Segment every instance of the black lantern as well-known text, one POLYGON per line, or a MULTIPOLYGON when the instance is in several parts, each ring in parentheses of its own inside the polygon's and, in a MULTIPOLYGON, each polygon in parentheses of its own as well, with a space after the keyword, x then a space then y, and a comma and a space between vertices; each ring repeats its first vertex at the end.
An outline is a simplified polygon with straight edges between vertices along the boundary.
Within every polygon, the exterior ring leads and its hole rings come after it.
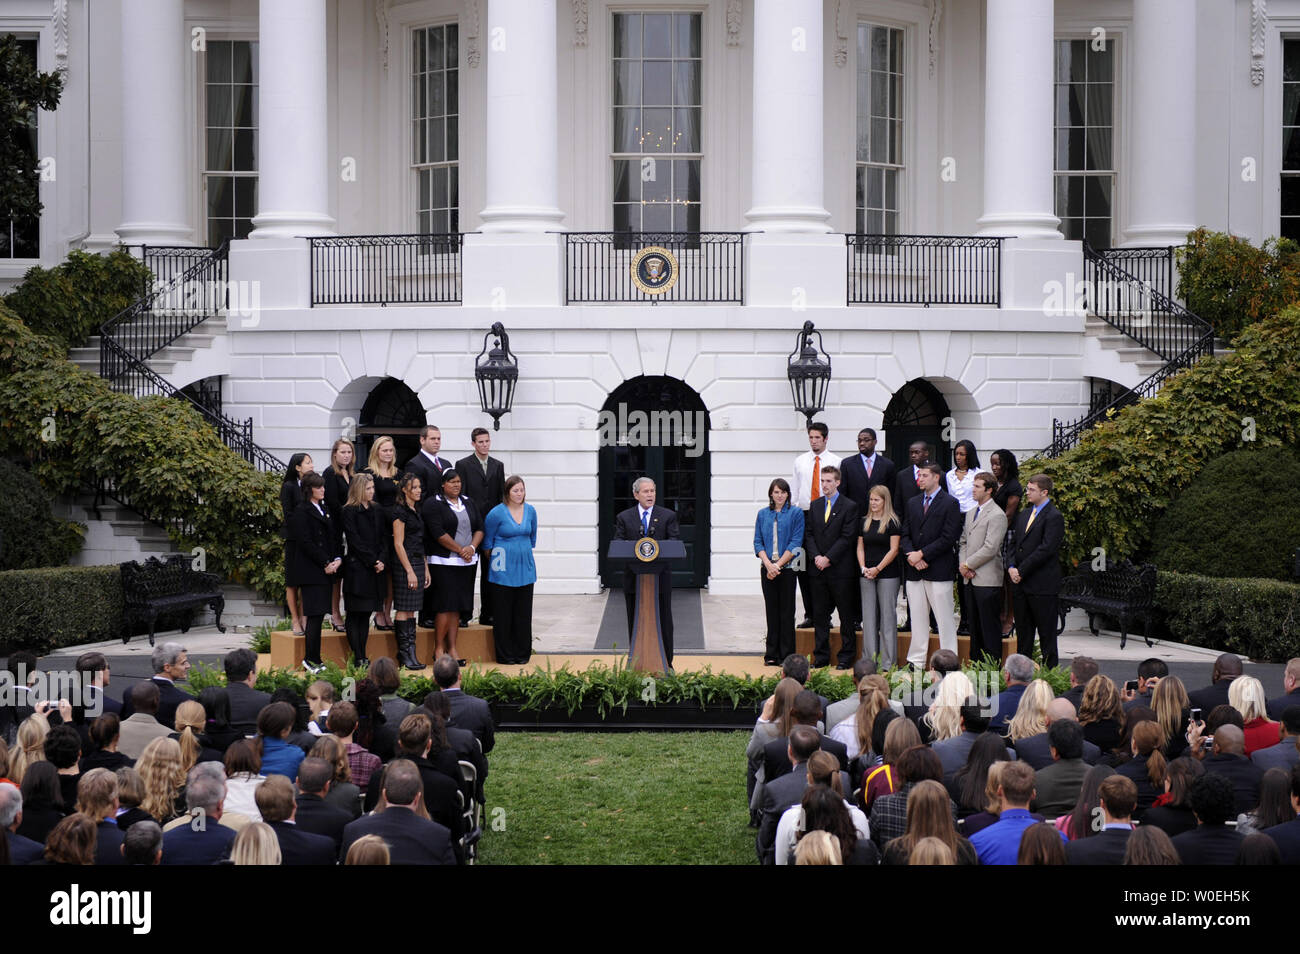
POLYGON ((828 386, 832 375, 830 358, 821 346, 821 334, 815 330, 812 321, 805 321, 803 328, 798 334, 796 348, 788 358, 788 373, 795 410, 805 415, 807 422, 810 426, 814 416, 825 408, 828 386), (813 334, 817 336, 817 347, 812 344, 813 334))
POLYGON ((475 365, 475 377, 478 385, 482 410, 493 418, 495 430, 499 430, 500 417, 511 410, 513 395, 518 376, 518 361, 509 349, 508 336, 500 322, 495 322, 485 336, 483 349, 477 357, 475 365), (488 337, 496 338, 489 352, 487 341, 488 337))

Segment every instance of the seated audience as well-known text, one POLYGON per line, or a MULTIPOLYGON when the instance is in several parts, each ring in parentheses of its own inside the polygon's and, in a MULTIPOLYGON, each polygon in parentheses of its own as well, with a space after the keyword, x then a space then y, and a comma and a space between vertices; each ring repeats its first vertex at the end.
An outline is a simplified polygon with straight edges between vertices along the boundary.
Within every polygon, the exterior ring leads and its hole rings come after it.
POLYGON ((427 694, 422 707, 434 722, 441 720, 447 744, 459 762, 468 762, 473 765, 476 773, 474 799, 481 805, 485 805, 484 785, 489 772, 488 762, 475 735, 470 730, 449 725, 446 721, 451 717, 450 696, 436 689, 427 694))
POLYGON ((1069 841, 1095 836, 1099 829, 1093 824, 1100 816, 1100 787, 1102 782, 1116 772, 1108 765, 1100 764, 1090 768, 1085 776, 1075 805, 1071 811, 1058 817, 1053 826, 1069 841))
POLYGON ((199 740, 205 749, 212 749, 224 756, 225 752, 232 743, 246 736, 246 732, 232 724, 232 712, 230 691, 226 687, 210 686, 200 691, 199 702, 205 711, 205 725, 199 740))
POLYGON ((1124 689, 1122 693, 1123 705, 1126 710, 1136 706, 1143 706, 1154 709, 1153 698, 1154 690, 1160 681, 1169 675, 1168 665, 1163 659, 1152 657, 1143 660, 1139 665, 1137 673, 1137 690, 1124 689))
POLYGON ((851 760, 863 753, 870 751, 871 733, 876 715, 889 707, 889 684, 882 676, 871 674, 860 680, 856 697, 858 704, 854 710, 830 731, 829 738, 845 745, 847 757, 851 760))
POLYGON ((1198 821, 1197 828, 1178 835, 1172 840, 1183 865, 1230 865, 1234 863, 1245 836, 1226 823, 1234 818, 1234 793, 1232 784, 1225 776, 1208 773, 1191 785, 1190 802, 1198 821))
MULTIPOLYGON (((764 745, 764 760, 762 770, 762 783, 767 784, 790 771, 791 767, 787 754, 788 745, 786 738, 776 738, 764 745)), ((809 690, 801 690, 796 696, 793 704, 791 720, 793 724, 811 727, 815 731, 821 715, 819 696, 809 690)), ((845 745, 819 732, 819 748, 836 756, 843 770, 848 771, 849 759, 845 745)))
POLYGON ((249 824, 238 833, 231 847, 231 862, 235 865, 278 866, 282 865, 282 854, 276 832, 269 824, 258 821, 249 824))
POLYGON ((160 864, 163 850, 163 832, 156 822, 145 821, 132 826, 123 837, 121 848, 122 862, 127 865, 144 865, 151 866, 160 864))
POLYGON ((215 771, 216 766, 205 763, 193 768, 187 776, 186 800, 189 817, 180 819, 178 824, 168 827, 163 835, 164 865, 211 865, 229 857, 237 834, 236 829, 223 822, 227 784, 223 773, 215 771))
POLYGON ((295 708, 287 702, 277 700, 262 710, 257 719, 258 738, 261 750, 261 773, 267 776, 282 775, 292 782, 296 777, 298 767, 306 753, 290 741, 290 735, 293 731, 296 717, 295 708))
POLYGON ((97 832, 95 823, 88 816, 74 812, 60 821, 49 834, 45 841, 44 858, 32 863, 56 866, 88 866, 94 864, 97 832))
POLYGON ((73 805, 64 805, 57 773, 54 766, 42 760, 30 765, 24 774, 20 788, 23 807, 22 820, 16 833, 37 842, 45 843, 53 829, 71 812, 73 805))
POLYGON ((489 705, 486 701, 467 694, 461 689, 461 671, 456 659, 444 654, 434 662, 434 677, 440 689, 447 693, 451 708, 451 716, 448 720, 448 725, 471 730, 480 741, 484 755, 490 754, 494 745, 495 731, 489 705))
POLYGON ((1287 662, 1283 675, 1283 694, 1268 701, 1266 708, 1268 717, 1277 720, 1281 720, 1286 709, 1295 706, 1300 706, 1300 657, 1294 657, 1287 662))
POLYGON ((1054 763, 1035 772, 1036 798, 1033 809, 1050 821, 1073 810, 1089 767, 1082 758, 1084 730, 1078 723, 1068 719, 1061 719, 1052 723, 1048 731, 1054 763))
POLYGON ((1149 707, 1165 733, 1165 747, 1163 752, 1168 762, 1179 757, 1187 751, 1186 735, 1190 716, 1190 707, 1185 687, 1177 676, 1165 676, 1158 681, 1149 707))
POLYGON ((135 684, 126 695, 131 703, 131 713, 120 721, 118 751, 133 760, 138 761, 149 743, 154 739, 167 737, 172 730, 157 719, 160 703, 158 684, 152 680, 135 684))
POLYGON ((391 858, 387 843, 377 835, 364 835, 353 842, 343 863, 347 865, 391 865, 391 858))
POLYGON ((1231 704, 1228 695, 1231 682, 1242 674, 1242 665, 1240 657, 1232 653, 1224 653, 1217 657, 1212 669, 1210 685, 1189 693, 1189 702, 1191 707, 1200 709, 1204 713, 1209 713, 1218 706, 1231 704))
POLYGON ((358 786, 351 781, 350 767, 345 745, 340 738, 332 733, 321 736, 311 751, 308 757, 322 758, 331 765, 333 772, 331 783, 324 797, 326 804, 343 811, 352 819, 360 817, 362 810, 362 802, 363 796, 358 786))
POLYGON ((1253 812, 1236 815, 1236 830, 1244 836, 1291 821, 1297 814, 1291 803, 1290 794, 1291 771, 1274 767, 1266 771, 1261 781, 1259 805, 1253 812))
POLYGON ((39 859, 43 853, 42 843, 18 834, 23 814, 23 801, 20 789, 10 784, 0 784, 0 829, 7 844, 7 853, 10 865, 27 865, 39 859))
POLYGON ((308 757, 300 764, 297 782, 297 788, 295 822, 301 830, 329 837, 334 844, 336 854, 341 845, 343 828, 354 819, 350 813, 329 805, 326 800, 334 774, 334 765, 325 759, 308 757))
POLYGON ((1292 806, 1298 814, 1291 821, 1265 829, 1262 833, 1269 837, 1277 844, 1281 857, 1281 863, 1287 865, 1300 865, 1300 767, 1293 767, 1291 775, 1291 792, 1292 806))
POLYGON ((326 726, 329 710, 334 701, 334 689, 332 684, 324 680, 318 680, 308 687, 305 698, 311 713, 307 728, 312 735, 319 737, 327 731, 326 726))
MULTIPOLYGON (((942 786, 943 774, 942 765, 936 755, 926 746, 913 746, 901 754, 897 764, 900 785, 895 792, 881 796, 874 801, 870 815, 870 831, 872 840, 882 849, 891 839, 902 836, 906 832, 907 804, 911 791, 923 780, 931 779, 942 786)), ((949 800, 952 817, 956 820, 956 806, 949 800)))
MULTIPOLYGON (((1024 690, 1019 699, 1018 707, 1006 727, 1006 738, 1013 747, 1022 741, 1047 731, 1047 711, 1054 697, 1050 686, 1045 680, 1035 679, 1024 690)), ((996 727, 996 719, 990 725, 996 727)))
POLYGON ((998 821, 969 836, 981 865, 1013 865, 1017 863, 1022 832, 1042 818, 1037 818, 1028 811, 1034 795, 1034 772, 1027 764, 1016 762, 1000 764, 997 794, 999 802, 998 821))
POLYGON ((140 807, 161 825, 165 826, 170 820, 186 813, 184 790, 186 776, 182 768, 180 745, 174 740, 165 737, 153 740, 147 745, 136 766, 144 787, 145 795, 140 807))
POLYGON ((1235 865, 1282 865, 1282 857, 1277 843, 1267 835, 1258 832, 1244 837, 1235 865))
POLYGON ((887 842, 883 855, 883 863, 887 865, 909 865, 915 849, 926 838, 937 838, 951 851, 957 865, 977 865, 975 850, 968 839, 958 834, 953 822, 951 802, 946 791, 941 784, 932 780, 924 780, 916 784, 908 799, 906 828, 903 834, 887 842))
MULTIPOLYGON (((997 697, 995 710, 990 721, 990 728, 1005 735, 1012 720, 1019 711, 1022 698, 1033 680, 1035 666, 1032 660, 1022 654, 1016 653, 1009 656, 1003 664, 1003 677, 1007 686, 997 697)), ((1037 732, 1025 732, 1026 737, 1037 732)), ((1044 727, 1040 727, 1035 731, 1043 731, 1044 727)), ((1049 700, 1051 695, 1049 687, 1049 700)))
POLYGON ((386 724, 394 727, 399 726, 404 718, 412 713, 415 707, 408 701, 397 695, 397 691, 400 686, 400 670, 396 661, 390 657, 379 657, 371 661, 367 677, 374 681, 380 691, 380 699, 386 724))
POLYGON ((1012 753, 1007 749, 1001 736, 991 732, 985 732, 978 737, 971 748, 966 764, 956 772, 947 787, 952 798, 957 805, 958 818, 964 821, 963 830, 967 837, 996 821, 999 808, 996 784, 990 781, 995 767, 1012 759, 1012 753))
MULTIPOLYGON (((426 810, 429 818, 447 829, 459 859, 461 849, 460 841, 464 833, 464 818, 461 808, 461 786, 459 777, 453 777, 432 761, 433 727, 429 717, 421 711, 403 718, 398 737, 398 758, 409 761, 419 771, 426 810)), ((378 802, 380 791, 372 786, 367 795, 367 803, 371 808, 378 802)))
MULTIPOLYGON (((256 789, 255 798, 261 818, 273 831, 279 846, 283 864, 287 866, 314 865, 332 865, 337 855, 334 843, 328 836, 312 833, 298 827, 295 821, 296 809, 293 785, 285 775, 272 774, 256 789)), ((274 702, 270 708, 279 704, 274 702)))
MULTIPOLYGON (((863 810, 869 815, 879 797, 897 792, 901 785, 897 764, 903 752, 921 744, 920 734, 911 720, 894 718, 888 722, 884 737, 882 752, 882 764, 865 774, 862 786, 863 798, 863 810)), ((876 719, 884 718, 887 713, 881 713, 876 719)))
MULTIPOLYGON (((229 704, 228 722, 230 730, 239 737, 249 737, 255 735, 258 715, 272 700, 269 694, 255 689, 257 656, 251 649, 241 648, 231 651, 224 657, 223 664, 226 677, 226 688, 229 704)), ((209 719, 215 717, 209 709, 209 719)))
POLYGON ((1102 826, 1093 837, 1077 838, 1068 842, 1066 846, 1067 865, 1121 865, 1133 828, 1131 817, 1137 802, 1137 787, 1131 779, 1116 773, 1104 779, 1099 787, 1102 826))
POLYGON ((81 779, 77 794, 76 810, 94 822, 96 827, 96 837, 95 864, 99 866, 120 865, 124 863, 121 849, 123 835, 116 822, 116 815, 119 807, 116 776, 106 769, 93 769, 81 779))
POLYGON ((1060 833, 1055 826, 1041 821, 1025 828, 1021 836, 1016 863, 1018 865, 1066 865, 1065 847, 1060 833))
MULTIPOLYGON (((803 811, 805 831, 798 832, 796 838, 801 840, 814 833, 824 831, 833 836, 838 843, 843 865, 872 866, 879 864, 880 856, 876 847, 869 838, 862 837, 856 829, 848 806, 841 795, 828 786, 813 785, 806 790, 801 801, 803 811)), ((796 843, 795 855, 797 864, 798 848, 796 843)))
POLYGON ((355 741, 354 737, 358 726, 358 710, 352 703, 344 701, 336 704, 332 707, 327 723, 330 730, 345 746, 351 780, 364 796, 366 792, 371 778, 378 773, 382 764, 380 758, 355 741))
POLYGON ((138 771, 133 767, 118 768, 115 773, 118 783, 119 812, 116 819, 120 831, 125 834, 135 824, 144 821, 153 821, 153 817, 141 807, 146 795, 144 783, 138 771))
POLYGON ((953 866, 958 863, 956 857, 950 848, 940 839, 934 837, 921 839, 913 850, 908 861, 908 865, 921 866, 953 866))
POLYGON ((1089 680, 1099 673, 1099 666, 1095 660, 1087 656, 1080 655, 1074 657, 1071 663, 1070 676, 1070 689, 1057 698, 1063 698, 1069 701, 1077 712, 1081 707, 1084 690, 1089 680))
POLYGON ((819 830, 809 833, 808 837, 801 839, 796 850, 795 865, 824 866, 838 866, 843 864, 841 844, 832 834, 826 831, 819 830))
POLYGON ((261 774, 261 758, 255 741, 244 739, 234 743, 227 749, 224 759, 224 767, 227 778, 225 809, 248 817, 254 822, 262 821, 255 799, 255 791, 267 778, 261 774))
POLYGON ((1138 800, 1133 817, 1140 821, 1145 811, 1155 802, 1164 789, 1164 782, 1167 766, 1163 752, 1165 740, 1164 731, 1157 721, 1143 721, 1133 726, 1130 744, 1133 758, 1117 767, 1117 773, 1133 780, 1138 790, 1138 800))
POLYGON ((959 671, 948 674, 939 685, 933 701, 922 719, 919 727, 931 744, 961 736, 961 707, 976 694, 974 687, 965 673, 959 671))
MULTIPOLYGON (((1044 721, 1047 728, 1042 732, 1016 741, 1012 757, 1026 762, 1036 771, 1051 765, 1053 761, 1048 733, 1053 722, 1063 719, 1078 722, 1074 706, 1067 699, 1060 697, 1049 701, 1044 721)), ((1096 764, 1102 756, 1101 750, 1094 744, 1085 738, 1083 744, 1083 760, 1090 765, 1096 764)))
POLYGON ((807 725, 794 725, 788 741, 789 759, 793 766, 789 773, 773 779, 764 785, 762 811, 756 843, 756 853, 761 864, 774 864, 776 831, 780 818, 788 808, 801 802, 808 778, 807 763, 810 756, 819 749, 821 736, 814 727, 807 725))
POLYGON ((1251 760, 1262 769, 1279 768, 1289 770, 1300 762, 1300 705, 1293 705, 1281 714, 1281 728, 1282 736, 1278 745, 1258 750, 1251 755, 1251 760))
POLYGON ((115 713, 107 713, 95 719, 89 724, 87 733, 90 744, 88 754, 83 754, 79 764, 81 772, 85 773, 95 768, 105 768, 114 772, 123 767, 129 767, 134 764, 133 760, 118 751, 120 732, 120 719, 115 713))
POLYGON ((1245 755, 1249 757, 1255 752, 1279 744, 1281 735, 1279 722, 1268 720, 1266 708, 1267 702, 1262 684, 1255 677, 1243 675, 1232 681, 1229 687, 1230 704, 1241 714, 1243 721, 1245 755))
POLYGON ((76 804, 78 784, 81 774, 78 764, 81 756, 81 736, 70 724, 59 724, 52 726, 44 741, 43 748, 45 759, 56 768, 63 804, 67 806, 76 804))
POLYGON ((1142 824, 1133 831, 1128 840, 1122 860, 1122 865, 1177 865, 1182 863, 1174 843, 1166 833, 1160 829, 1142 824))
POLYGON ((1135 706, 1125 711, 1123 728, 1121 734, 1119 745, 1109 752, 1103 754, 1100 761, 1117 768, 1133 758, 1132 738, 1135 727, 1144 722, 1157 722, 1154 711, 1144 706, 1135 706))
MULTIPOLYGON (((799 804, 792 806, 783 813, 777 826, 775 841, 775 865, 789 865, 794 855, 798 832, 804 830, 802 799, 799 804)), ((829 787, 843 799, 845 795, 843 784, 844 773, 839 770, 838 761, 828 753, 816 750, 808 759, 808 787, 820 785, 829 787)), ((861 839, 869 839, 869 826, 865 814, 855 806, 848 805, 849 815, 861 839)))
POLYGON ((1112 750, 1119 744, 1122 728, 1123 708, 1119 691, 1112 680, 1108 676, 1097 674, 1087 684, 1078 713, 1078 721, 1084 729, 1084 736, 1104 753, 1112 750))
POLYGON ((989 720, 975 695, 966 699, 958 711, 960 733, 933 743, 930 747, 939 757, 944 769, 945 785, 949 784, 957 773, 966 763, 970 752, 978 738, 987 731, 989 720))
POLYGON ((454 865, 456 861, 448 829, 418 814, 424 805, 420 770, 408 759, 398 759, 390 763, 380 781, 383 810, 364 816, 345 827, 340 857, 346 859, 353 844, 366 835, 378 835, 389 846, 391 865, 454 865))
POLYGON ((1170 762, 1165 773, 1164 791, 1146 811, 1142 819, 1142 824, 1159 828, 1172 838, 1196 827, 1197 822, 1190 803, 1190 790, 1193 783, 1205 773, 1200 762, 1188 756, 1183 756, 1170 762))
POLYGON ((1211 754, 1205 755, 1197 727, 1191 728, 1189 740, 1193 754, 1201 751, 1203 766, 1208 774, 1224 775, 1232 783, 1235 795, 1235 815, 1251 811, 1259 804, 1259 789, 1263 774, 1262 770, 1244 755, 1244 734, 1240 727, 1230 724, 1221 724, 1214 730, 1211 754))

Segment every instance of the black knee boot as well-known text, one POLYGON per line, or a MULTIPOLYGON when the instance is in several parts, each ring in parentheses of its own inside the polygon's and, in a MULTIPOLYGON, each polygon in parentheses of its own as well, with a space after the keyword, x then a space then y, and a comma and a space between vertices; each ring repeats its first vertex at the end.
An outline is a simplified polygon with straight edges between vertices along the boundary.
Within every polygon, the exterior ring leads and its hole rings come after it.
POLYGON ((345 625, 348 643, 353 655, 355 665, 363 665, 366 661, 366 647, 368 636, 370 613, 351 613, 345 619, 345 625))
POLYGON ((415 671, 420 671, 427 667, 417 659, 415 650, 416 628, 416 619, 408 619, 397 623, 398 629, 399 662, 405 668, 415 671))

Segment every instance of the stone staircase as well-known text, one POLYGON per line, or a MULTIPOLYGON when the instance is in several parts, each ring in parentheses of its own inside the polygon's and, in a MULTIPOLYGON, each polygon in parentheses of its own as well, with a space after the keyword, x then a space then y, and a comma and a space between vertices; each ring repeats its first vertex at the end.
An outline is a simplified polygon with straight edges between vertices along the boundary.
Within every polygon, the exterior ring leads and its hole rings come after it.
MULTIPOLYGON (((147 364, 159 375, 170 380, 180 364, 193 361, 199 349, 211 349, 219 339, 224 339, 227 329, 225 316, 218 316, 209 318, 175 341, 149 357, 147 364)), ((86 347, 71 349, 68 360, 97 376, 100 372, 100 337, 92 337, 86 347)))
POLYGON ((1114 352, 1122 362, 1133 366, 1136 372, 1136 380, 1140 381, 1146 378, 1165 365, 1165 360, 1157 354, 1139 343, 1134 339, 1115 328, 1102 319, 1090 314, 1086 317, 1085 334, 1095 339, 1102 349, 1114 352))

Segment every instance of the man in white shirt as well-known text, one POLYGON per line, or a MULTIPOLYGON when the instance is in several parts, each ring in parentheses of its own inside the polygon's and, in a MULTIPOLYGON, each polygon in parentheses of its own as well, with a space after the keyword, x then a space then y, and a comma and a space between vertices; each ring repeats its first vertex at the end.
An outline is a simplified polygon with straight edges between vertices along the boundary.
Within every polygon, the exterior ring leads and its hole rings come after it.
MULTIPOLYGON (((830 466, 840 468, 841 457, 826 450, 829 429, 825 423, 813 422, 807 429, 810 450, 795 458, 791 488, 791 504, 803 510, 807 526, 808 512, 812 501, 819 499, 821 492, 820 470, 830 466)), ((812 616, 813 602, 808 574, 806 568, 797 574, 805 615, 798 628, 812 628, 812 616)))

